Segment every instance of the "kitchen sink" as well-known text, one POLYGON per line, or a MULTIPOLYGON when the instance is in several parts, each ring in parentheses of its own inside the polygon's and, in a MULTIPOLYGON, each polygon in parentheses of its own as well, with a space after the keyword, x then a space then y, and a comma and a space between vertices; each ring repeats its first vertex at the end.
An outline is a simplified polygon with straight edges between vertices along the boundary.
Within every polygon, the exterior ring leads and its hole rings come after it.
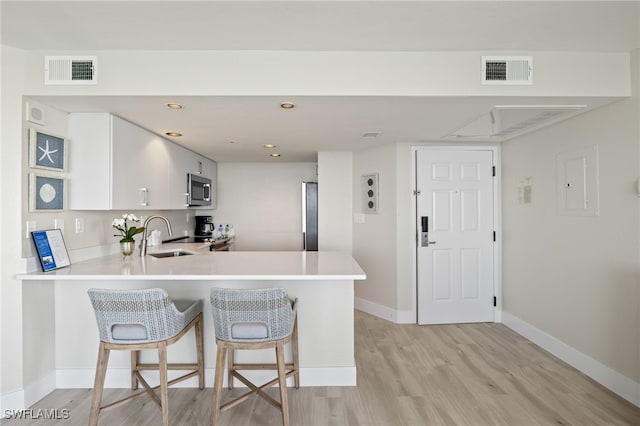
POLYGON ((161 252, 149 253, 149 256, 152 256, 158 258, 176 257, 196 254, 196 253, 189 251, 181 249, 177 249, 175 250, 165 251, 161 252))

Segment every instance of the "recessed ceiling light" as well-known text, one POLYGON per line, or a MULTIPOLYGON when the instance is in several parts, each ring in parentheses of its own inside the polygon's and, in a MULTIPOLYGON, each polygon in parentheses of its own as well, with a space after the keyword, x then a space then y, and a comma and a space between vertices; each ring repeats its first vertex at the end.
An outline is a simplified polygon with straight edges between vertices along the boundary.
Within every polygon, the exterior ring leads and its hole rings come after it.
POLYGON ((182 135, 182 133, 176 132, 166 132, 165 135, 172 137, 181 137, 182 135))
POLYGON ((268 149, 275 148, 276 148, 276 145, 272 144, 266 144, 262 146, 265 148, 270 148, 268 149))
POLYGON ((178 110, 183 108, 183 105, 176 103, 167 103, 166 106, 171 109, 178 110))
POLYGON ((379 136, 382 132, 378 131, 372 131, 368 132, 363 132, 362 135, 363 138, 374 138, 379 136))
POLYGON ((289 102, 284 102, 280 104, 280 107, 284 109, 292 109, 296 106, 293 103, 289 102))
POLYGON ((280 157, 281 155, 277 153, 273 153, 269 155, 272 157, 280 157))

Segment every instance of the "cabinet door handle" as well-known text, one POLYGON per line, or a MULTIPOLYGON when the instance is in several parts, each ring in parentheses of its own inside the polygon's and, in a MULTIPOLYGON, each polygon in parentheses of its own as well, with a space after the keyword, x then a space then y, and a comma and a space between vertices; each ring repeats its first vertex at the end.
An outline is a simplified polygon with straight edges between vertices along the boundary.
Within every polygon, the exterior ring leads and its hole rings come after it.
POLYGON ((140 205, 143 206, 148 206, 148 189, 146 188, 140 188, 141 196, 141 200, 140 205))

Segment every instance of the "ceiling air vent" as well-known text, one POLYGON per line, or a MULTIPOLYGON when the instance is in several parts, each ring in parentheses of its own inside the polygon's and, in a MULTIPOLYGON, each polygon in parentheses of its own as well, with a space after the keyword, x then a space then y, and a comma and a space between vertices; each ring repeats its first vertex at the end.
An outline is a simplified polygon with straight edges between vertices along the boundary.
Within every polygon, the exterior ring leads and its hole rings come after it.
POLYGON ((45 56, 45 84, 54 85, 54 84, 63 85, 68 84, 72 85, 79 84, 97 84, 97 56, 45 56))
POLYGON ((482 56, 482 84, 487 85, 528 85, 532 84, 532 56, 482 56))
POLYGON ((495 105, 492 110, 470 123, 444 136, 447 138, 494 141, 503 141, 519 135, 525 134, 538 129, 568 118, 577 114, 587 106, 585 105, 495 105))

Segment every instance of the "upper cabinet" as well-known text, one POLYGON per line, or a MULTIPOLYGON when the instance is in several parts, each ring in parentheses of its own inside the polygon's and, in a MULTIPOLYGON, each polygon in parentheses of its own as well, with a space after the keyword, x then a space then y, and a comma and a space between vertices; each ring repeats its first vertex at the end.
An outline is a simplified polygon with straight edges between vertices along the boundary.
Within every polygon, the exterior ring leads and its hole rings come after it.
POLYGON ((211 169, 215 170, 215 162, 182 147, 176 144, 170 143, 169 150, 169 159, 168 174, 170 178, 168 183, 169 209, 184 209, 187 205, 188 200, 187 175, 190 173, 212 179, 212 207, 207 206, 203 208, 215 208, 215 177, 212 176, 211 169))
POLYGON ((187 172, 196 172, 210 166, 205 163, 215 163, 184 148, 120 118, 108 113, 74 113, 69 116, 69 135, 74 147, 70 150, 69 173, 69 205, 71 210, 138 210, 149 209, 158 210, 186 208, 187 172))
POLYGON ((206 176, 210 178, 212 182, 211 183, 211 205, 209 208, 213 209, 217 209, 217 201, 218 197, 217 188, 217 163, 214 161, 205 158, 205 164, 206 176))

